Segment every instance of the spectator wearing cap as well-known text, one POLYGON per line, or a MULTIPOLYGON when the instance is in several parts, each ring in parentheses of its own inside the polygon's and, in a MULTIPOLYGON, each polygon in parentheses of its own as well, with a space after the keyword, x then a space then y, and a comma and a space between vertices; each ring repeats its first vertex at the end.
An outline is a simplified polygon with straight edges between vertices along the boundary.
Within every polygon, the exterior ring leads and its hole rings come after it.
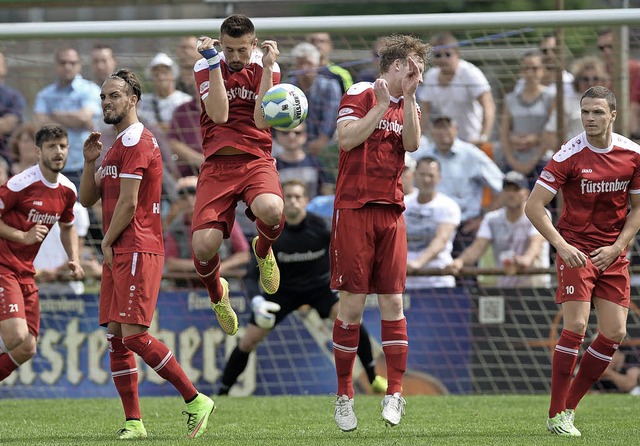
POLYGON ((496 266, 502 266, 505 270, 506 275, 498 277, 498 286, 503 287, 547 287, 551 284, 549 274, 535 275, 516 275, 516 273, 525 273, 530 268, 548 268, 550 264, 549 249, 549 244, 535 228, 524 214, 524 207, 530 191, 526 177, 517 171, 510 171, 504 176, 503 195, 504 206, 486 214, 483 219, 473 243, 460 254, 453 262, 451 266, 454 273, 458 274, 463 266, 475 265, 491 245, 493 253, 493 261, 496 266))
POLYGON ((434 157, 425 157, 418 160, 415 169, 416 194, 405 196, 405 204, 406 208, 404 214, 406 225, 408 248, 406 289, 455 287, 455 277, 442 275, 426 276, 414 275, 424 268, 446 268, 452 261, 453 242, 457 228, 460 223, 460 208, 455 201, 441 192, 436 191, 441 178, 440 164, 434 157))
MULTIPOLYGON (((418 93, 418 98, 421 103, 423 116, 446 113, 457 122, 460 139, 476 144, 487 142, 491 135, 494 123, 496 110, 489 82, 480 69, 466 60, 461 59, 457 40, 450 32, 434 35, 430 42, 433 48, 433 59, 435 66, 426 71, 424 75, 424 82, 418 93)), ((429 120, 424 120, 428 133, 433 132, 429 120)))
POLYGON ((157 53, 149 64, 146 71, 146 75, 152 82, 153 92, 149 94, 145 94, 144 100, 140 101, 138 108, 138 116, 145 125, 152 125, 160 128, 165 132, 169 131, 170 124, 174 110, 179 106, 192 100, 192 96, 176 89, 176 82, 178 74, 178 68, 174 61, 164 53, 157 53))
POLYGON ((493 193, 493 200, 487 207, 488 211, 498 207, 498 196, 502 188, 503 173, 490 157, 475 145, 461 140, 457 136, 457 124, 451 117, 444 115, 434 115, 431 120, 433 142, 424 149, 420 149, 412 154, 416 160, 424 156, 431 156, 440 163, 441 173, 441 180, 438 186, 438 190, 454 200, 459 206, 461 210, 461 223, 454 241, 454 255, 458 254, 471 243, 482 218, 483 212, 483 189, 486 185, 493 193))

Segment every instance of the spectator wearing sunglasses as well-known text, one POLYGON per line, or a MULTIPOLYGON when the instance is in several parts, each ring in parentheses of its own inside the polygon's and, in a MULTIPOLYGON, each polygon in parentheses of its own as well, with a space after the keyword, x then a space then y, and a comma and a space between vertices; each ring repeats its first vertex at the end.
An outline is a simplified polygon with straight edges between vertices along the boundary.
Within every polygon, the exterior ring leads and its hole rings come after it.
MULTIPOLYGON (((479 144, 488 141, 491 135, 495 118, 495 104, 488 80, 479 68, 465 60, 461 59, 457 40, 451 33, 442 33, 434 36, 430 42, 433 48, 433 61, 435 66, 426 71, 423 85, 418 94, 418 99, 421 103, 423 116, 436 115, 445 113, 453 119, 458 125, 458 135, 460 139, 475 144, 479 144)), ((432 132, 431 120, 423 118, 424 131, 432 132)))
POLYGON ((520 62, 520 75, 525 81, 524 86, 521 91, 514 90, 506 95, 503 106, 500 133, 501 145, 505 160, 510 170, 514 170, 527 177, 532 188, 538 174, 546 163, 545 155, 548 148, 542 144, 543 131, 548 119, 555 95, 551 92, 541 83, 544 67, 542 60, 542 53, 535 51, 525 53, 520 62))
POLYGON ((313 155, 307 154, 305 150, 307 138, 306 123, 303 123, 294 129, 288 131, 278 130, 274 133, 276 141, 283 149, 280 154, 276 157, 276 165, 280 178, 283 183, 289 180, 296 179, 301 181, 305 184, 309 197, 312 198, 318 195, 324 195, 332 193, 333 187, 333 180, 320 159, 313 155))
MULTIPOLYGON (((194 281, 176 281, 176 285, 201 287, 202 283, 195 275, 195 268, 192 256, 191 241, 192 232, 191 227, 194 209, 197 180, 197 176, 189 176, 178 179, 176 186, 177 198, 172 205, 168 215, 164 222, 165 256, 165 268, 167 273, 182 273, 189 272, 194 273, 194 281)), ((227 277, 242 278, 246 273, 246 268, 250 259, 249 245, 241 230, 239 225, 234 225, 229 238, 224 240, 219 252, 221 260, 220 269, 221 275, 227 277)))
MULTIPOLYGON (((539 43, 539 50, 542 55, 542 62, 544 69, 542 72, 541 84, 546 87, 554 96, 557 94, 556 75, 556 70, 559 60, 558 56, 560 49, 557 44, 557 40, 554 32, 550 32, 543 35, 539 43)), ((572 93, 574 77, 573 74, 563 69, 562 74, 563 90, 565 98, 572 93)), ((525 81, 524 77, 520 76, 514 88, 514 91, 520 93, 524 87, 525 81)))
POLYGON ((564 135, 557 135, 557 111, 554 105, 552 111, 545 127, 544 144, 547 147, 556 147, 560 144, 583 131, 581 117, 580 98, 584 92, 591 87, 599 85, 610 87, 610 79, 604 63, 598 58, 594 56, 588 56, 575 60, 572 67, 573 79, 571 86, 571 90, 565 94, 564 101, 564 135))
MULTIPOLYGON (((629 58, 628 63, 629 111, 629 131, 632 132, 640 130, 640 60, 629 58)), ((607 72, 610 78, 614 79, 622 75, 610 72, 616 65, 616 59, 620 53, 621 48, 615 44, 614 31, 609 27, 598 32, 597 37, 597 46, 605 65, 607 72)), ((613 90, 617 97, 621 98, 620 92, 613 90)))

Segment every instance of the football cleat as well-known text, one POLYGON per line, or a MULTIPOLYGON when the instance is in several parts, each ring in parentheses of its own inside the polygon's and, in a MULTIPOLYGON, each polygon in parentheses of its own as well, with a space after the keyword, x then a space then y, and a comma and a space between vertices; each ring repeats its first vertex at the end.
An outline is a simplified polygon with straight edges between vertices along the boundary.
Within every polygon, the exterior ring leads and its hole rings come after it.
POLYGON ((147 437, 147 433, 142 421, 140 420, 127 420, 124 427, 117 432, 118 439, 123 440, 127 440, 145 438, 147 437))
POLYGON ((229 287, 228 283, 224 278, 220 278, 223 290, 223 295, 221 299, 218 303, 212 303, 212 308, 216 315, 219 324, 225 333, 232 336, 236 334, 238 330, 238 318, 229 301, 229 287))
POLYGON ((387 425, 391 426, 395 426, 400 423, 402 415, 404 414, 406 402, 399 392, 397 392, 392 395, 386 395, 381 403, 382 407, 382 417, 387 425))
POLYGON ((196 438, 202 435, 206 430, 209 418, 216 408, 214 402, 208 396, 199 393, 194 400, 187 404, 187 410, 181 413, 188 415, 187 424, 187 434, 189 438, 196 438))
POLYGON ((339 428, 345 432, 350 432, 356 430, 357 426, 357 419, 354 412, 354 400, 346 395, 342 395, 336 399, 335 403, 334 418, 339 428))
POLYGON ((273 251, 270 249, 265 259, 260 258, 256 252, 256 246, 259 236, 256 236, 252 241, 252 248, 259 267, 260 277, 260 282, 266 294, 274 294, 278 290, 280 282, 280 272, 273 251))
POLYGON ((572 413, 567 416, 566 410, 562 412, 557 414, 553 417, 547 419, 546 425, 548 431, 556 435, 563 436, 567 436, 580 437, 581 435, 580 431, 574 426, 572 421, 574 414, 572 413))
POLYGON ((382 394, 386 393, 388 383, 387 379, 379 375, 377 375, 374 380, 371 384, 371 388, 374 393, 382 394))

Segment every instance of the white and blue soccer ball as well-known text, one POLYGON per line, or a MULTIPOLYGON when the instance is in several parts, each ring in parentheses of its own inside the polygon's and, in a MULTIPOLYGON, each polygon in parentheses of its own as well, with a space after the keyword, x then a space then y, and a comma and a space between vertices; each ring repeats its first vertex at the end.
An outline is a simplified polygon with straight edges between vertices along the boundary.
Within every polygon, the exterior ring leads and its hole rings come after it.
POLYGON ((290 130, 298 126, 306 119, 308 111, 308 101, 303 91, 294 85, 286 83, 282 83, 274 86, 268 90, 265 94, 261 104, 261 108, 263 116, 270 126, 276 129, 285 131, 290 130))

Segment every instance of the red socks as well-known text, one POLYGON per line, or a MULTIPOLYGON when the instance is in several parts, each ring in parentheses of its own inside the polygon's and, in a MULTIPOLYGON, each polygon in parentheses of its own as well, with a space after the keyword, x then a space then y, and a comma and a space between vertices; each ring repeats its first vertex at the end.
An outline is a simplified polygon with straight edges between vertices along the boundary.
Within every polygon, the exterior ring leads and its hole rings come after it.
POLYGON ((219 267, 220 263, 220 259, 219 254, 217 254, 207 261, 200 261, 194 255, 193 259, 196 271, 198 275, 204 284, 208 292, 211 302, 217 303, 222 299, 223 291, 220 281, 219 267))
POLYGON ((566 398, 577 360, 580 346, 584 340, 584 335, 580 334, 564 329, 556 345, 553 356, 552 365, 551 400, 549 411, 549 419, 566 409, 566 398))
POLYGON ((197 395, 197 391, 180 366, 171 351, 161 342, 146 332, 138 334, 126 337, 123 340, 125 347, 139 355, 144 361, 148 365, 160 376, 171 383, 179 392, 185 401, 190 401, 197 395))
POLYGON ((386 320, 381 320, 381 335, 382 345, 386 361, 388 385, 387 394, 392 395, 397 392, 402 392, 402 380, 407 366, 408 342, 406 318, 394 321, 386 320))
POLYGON ((348 324, 343 322, 336 318, 333 329, 333 339, 334 355, 338 384, 337 396, 346 395, 350 398, 353 398, 354 394, 352 374, 357 353, 359 338, 360 324, 348 324))
POLYGON ((8 352, 0 354, 0 382, 6 378, 15 370, 20 366, 17 364, 8 352))
POLYGON ((619 343, 606 338, 599 332, 597 336, 590 345, 581 359, 579 369, 568 391, 566 402, 566 408, 571 409, 575 409, 582 398, 596 381, 600 378, 610 363, 615 352, 619 348, 619 343))
POLYGON ((283 212, 280 222, 274 226, 267 225, 259 219, 256 220, 256 225, 259 235, 255 249, 257 255, 263 259, 267 256, 272 245, 278 238, 284 228, 285 217, 283 212))
POLYGON ((121 400, 123 407, 126 420, 135 419, 141 419, 141 414, 138 393, 138 372, 134 353, 124 346, 122 338, 111 334, 107 334, 107 338, 109 343, 110 364, 113 380, 121 400))

